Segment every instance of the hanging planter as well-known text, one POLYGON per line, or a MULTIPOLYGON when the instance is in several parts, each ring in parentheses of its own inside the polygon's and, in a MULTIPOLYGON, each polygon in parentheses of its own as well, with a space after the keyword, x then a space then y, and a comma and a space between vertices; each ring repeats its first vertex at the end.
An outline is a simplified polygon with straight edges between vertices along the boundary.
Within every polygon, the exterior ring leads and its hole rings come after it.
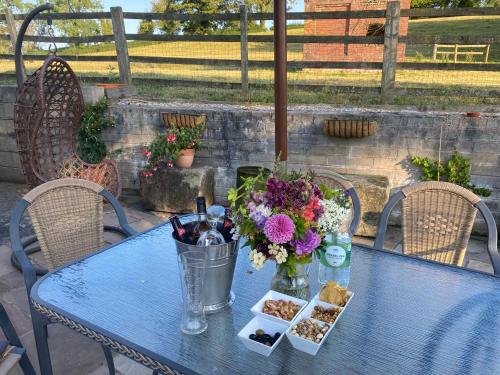
POLYGON ((191 114, 179 113, 165 112, 161 112, 161 116, 166 127, 183 128, 181 127, 195 128, 200 125, 204 125, 206 120, 206 114, 191 114))
POLYGON ((376 121, 362 120, 364 119, 356 120, 346 120, 332 119, 330 120, 326 120, 324 126, 324 133, 330 136, 340 138, 360 138, 374 135, 376 131, 378 125, 376 121))

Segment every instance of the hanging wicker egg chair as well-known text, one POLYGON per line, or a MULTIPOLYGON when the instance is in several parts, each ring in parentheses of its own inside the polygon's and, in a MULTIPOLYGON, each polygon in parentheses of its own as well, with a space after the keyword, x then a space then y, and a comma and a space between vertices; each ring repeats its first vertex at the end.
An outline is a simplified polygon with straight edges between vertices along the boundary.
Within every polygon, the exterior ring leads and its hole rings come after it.
POLYGON ((30 186, 34 187, 50 180, 65 177, 81 178, 92 181, 104 187, 118 198, 121 191, 120 179, 117 167, 114 161, 106 159, 98 164, 89 164, 79 158, 76 152, 76 140, 84 106, 82 92, 77 77, 65 60, 58 56, 52 55, 47 57, 42 66, 24 82, 19 91, 16 101, 14 115, 14 123, 22 170, 30 186))

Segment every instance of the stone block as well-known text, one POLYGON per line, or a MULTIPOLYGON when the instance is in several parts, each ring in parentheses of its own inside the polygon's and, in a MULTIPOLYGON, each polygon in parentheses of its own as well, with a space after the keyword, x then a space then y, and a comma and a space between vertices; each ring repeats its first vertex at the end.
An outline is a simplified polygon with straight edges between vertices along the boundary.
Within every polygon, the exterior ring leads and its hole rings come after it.
POLYGON ((13 119, 14 113, 14 104, 12 103, 1 103, 0 101, 0 119, 6 119, 8 120, 13 119))
POLYGON ((92 86, 82 86, 82 93, 85 104, 93 104, 104 98, 105 94, 104 90, 102 87, 92 86))
POLYGON ((180 169, 176 168, 161 168, 151 177, 145 177, 141 174, 139 175, 140 185, 140 195, 144 204, 145 208, 158 211, 177 213, 192 212, 196 212, 196 198, 199 196, 205 196, 208 206, 214 203, 214 169, 209 167, 203 167, 201 168, 180 169))

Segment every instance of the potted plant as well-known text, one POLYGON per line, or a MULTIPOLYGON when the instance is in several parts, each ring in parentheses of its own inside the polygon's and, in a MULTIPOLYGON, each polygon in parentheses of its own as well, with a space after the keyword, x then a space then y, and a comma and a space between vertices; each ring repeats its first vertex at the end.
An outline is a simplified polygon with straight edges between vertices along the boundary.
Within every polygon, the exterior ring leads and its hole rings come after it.
POLYGON ((144 154, 147 159, 147 164, 143 171, 143 175, 150 178, 158 168, 164 165, 171 169, 174 165, 180 168, 190 168, 194 160, 195 151, 202 147, 201 140, 204 124, 200 124, 192 128, 186 127, 172 127, 167 128, 166 133, 157 135, 151 143, 145 147, 144 154))

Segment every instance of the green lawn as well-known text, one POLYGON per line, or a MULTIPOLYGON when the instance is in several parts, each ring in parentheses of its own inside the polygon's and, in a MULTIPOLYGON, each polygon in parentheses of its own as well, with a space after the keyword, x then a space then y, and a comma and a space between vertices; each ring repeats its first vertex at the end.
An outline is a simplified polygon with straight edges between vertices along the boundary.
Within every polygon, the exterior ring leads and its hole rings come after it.
MULTIPOLYGON (((399 87, 448 88, 479 88, 496 89, 500 88, 500 71, 455 71, 403 70, 399 69, 396 78, 399 87)), ((131 41, 128 46, 130 56, 154 56, 217 59, 240 59, 240 46, 238 42, 231 43, 215 42, 155 42, 131 41)), ((410 20, 408 34, 422 36, 447 35, 494 36, 495 30, 500 30, 500 15, 486 17, 457 17, 410 20)), ((198 65, 131 63, 132 74, 136 78, 145 77, 227 82, 240 82, 239 67, 221 67, 198 65)), ((304 69, 288 72, 289 83, 321 84, 351 86, 380 86, 381 71, 373 70, 323 69, 304 69)), ((190 99, 197 96, 202 99, 206 97, 215 100, 241 100, 236 96, 225 94, 221 89, 209 90, 201 84, 201 89, 187 89, 184 95, 176 88, 163 89, 161 85, 144 85, 141 91, 145 94, 169 96, 166 91, 190 99)), ((291 102, 341 102, 370 100, 367 95, 348 95, 344 96, 332 95, 327 89, 311 93, 298 90, 291 94, 291 102)), ((70 64, 80 76, 101 76, 111 78, 117 78, 117 63, 75 61, 70 64)), ((115 55, 114 43, 102 43, 97 45, 61 49, 59 54, 98 55, 115 55)), ((249 43, 249 59, 273 61, 273 43, 249 43)), ((431 61, 432 45, 407 45, 405 61, 431 61)), ((249 75, 251 83, 271 84, 273 79, 273 69, 251 69, 249 75)), ((303 57, 303 44, 288 44, 288 61, 301 61, 303 57)), ((269 90, 256 90, 250 100, 266 102, 272 98, 269 90)), ((491 45, 489 62, 500 62, 500 44, 491 45)), ((401 98, 402 105, 410 102, 421 103, 427 101, 434 103, 442 101, 428 98, 401 98)), ((0 61, 0 72, 13 72, 14 65, 12 61, 0 61)), ((301 25, 289 27, 288 33, 294 35, 302 35, 304 31, 301 25)), ((26 61, 29 70, 33 70, 40 65, 40 61, 26 61)), ((478 99, 490 103, 492 99, 478 99)))

